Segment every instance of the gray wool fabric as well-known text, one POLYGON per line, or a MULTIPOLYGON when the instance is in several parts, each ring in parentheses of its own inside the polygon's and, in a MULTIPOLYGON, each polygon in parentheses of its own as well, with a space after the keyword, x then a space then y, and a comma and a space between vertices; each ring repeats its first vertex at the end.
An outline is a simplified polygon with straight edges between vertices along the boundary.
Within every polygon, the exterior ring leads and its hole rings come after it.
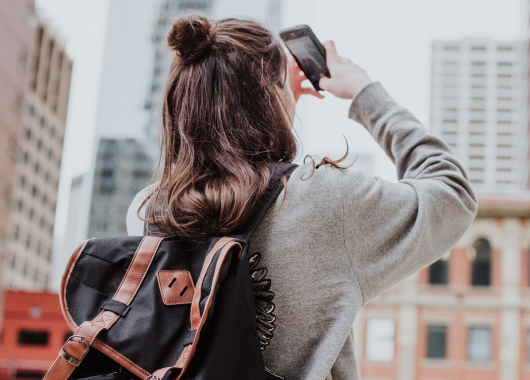
MULTIPOLYGON (((282 208, 274 215, 283 197, 283 192, 251 238, 249 253, 260 252, 263 258, 259 265, 267 268, 275 303, 276 327, 271 343, 264 351, 265 364, 272 371, 288 380, 352 380, 360 378, 355 360, 352 326, 356 315, 364 305, 413 273, 436 261, 458 241, 474 218, 477 210, 477 201, 458 158, 443 141, 430 134, 410 112, 396 103, 379 83, 373 83, 362 90, 352 102, 349 117, 363 125, 372 135, 396 166, 399 182, 391 183, 376 177, 366 176, 354 166, 345 170, 321 166, 310 179, 303 180, 302 176, 311 171, 311 165, 302 165, 294 171, 287 185, 287 194, 282 208)), ((127 226, 130 235, 143 235, 143 223, 137 216, 138 207, 147 194, 145 189, 136 196, 128 211, 127 226)))

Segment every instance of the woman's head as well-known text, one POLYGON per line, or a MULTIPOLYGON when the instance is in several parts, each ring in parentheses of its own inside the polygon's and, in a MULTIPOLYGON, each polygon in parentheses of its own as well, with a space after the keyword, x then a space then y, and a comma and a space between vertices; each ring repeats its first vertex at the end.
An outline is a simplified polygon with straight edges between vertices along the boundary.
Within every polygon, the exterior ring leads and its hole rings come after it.
POLYGON ((168 36, 168 46, 176 52, 170 68, 163 101, 162 157, 163 169, 160 183, 153 193, 153 200, 160 212, 160 218, 155 222, 166 231, 195 241, 205 238, 206 220, 214 216, 222 233, 232 232, 249 216, 255 201, 267 186, 270 176, 266 164, 270 162, 291 161, 296 153, 296 144, 291 128, 294 100, 286 82, 287 59, 279 40, 267 29, 253 21, 234 19, 210 20, 201 15, 194 14, 176 18, 168 36))

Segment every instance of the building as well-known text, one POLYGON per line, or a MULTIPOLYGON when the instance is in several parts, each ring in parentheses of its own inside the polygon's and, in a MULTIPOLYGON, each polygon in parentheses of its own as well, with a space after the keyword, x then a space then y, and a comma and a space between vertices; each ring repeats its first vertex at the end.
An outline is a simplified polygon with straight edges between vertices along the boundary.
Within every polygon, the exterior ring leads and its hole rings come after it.
POLYGON ((18 141, 23 131, 22 111, 24 95, 26 84, 30 53, 34 34, 34 23, 35 19, 34 0, 22 0, 18 1, 0 1, 0 49, 2 53, 0 57, 0 161, 3 165, 0 165, 0 257, 2 257, 4 241, 9 234, 8 227, 9 214, 12 207, 12 189, 15 178, 14 173, 19 158, 18 149, 18 141))
POLYGON ((99 145, 94 176, 88 233, 90 237, 127 236, 126 217, 128 208, 136 194, 148 184, 153 163, 146 155, 142 145, 134 139, 101 139, 99 145))
POLYGON ((471 183, 479 194, 501 194, 514 193, 524 190, 526 186, 526 177, 522 174, 528 171, 526 153, 528 141, 524 115, 526 106, 524 96, 526 75, 523 67, 524 53, 523 45, 518 42, 466 39, 451 41, 437 41, 433 42, 432 75, 431 131, 444 139, 459 156, 469 175, 471 183))
POLYGON ((71 184, 66 226, 66 230, 62 241, 56 242, 53 255, 53 260, 51 280, 49 286, 52 291, 59 291, 61 279, 69 259, 79 243, 87 238, 88 224, 89 220, 88 216, 90 211, 88 208, 90 204, 91 190, 93 190, 86 185, 90 175, 88 173, 78 176, 72 179, 71 184))
POLYGON ((92 237, 115 236, 126 235, 125 218, 127 208, 136 193, 147 184, 153 163, 143 152, 144 132, 148 119, 148 114, 144 107, 146 94, 149 89, 153 56, 151 40, 152 24, 158 5, 158 1, 128 0, 114 0, 109 3, 109 7, 96 124, 96 142, 91 170, 80 180, 73 179, 72 187, 73 193, 68 214, 68 223, 72 222, 76 225, 74 235, 66 235, 59 259, 54 264, 55 272, 61 272, 66 258, 70 256, 72 242, 92 237), (110 184, 116 187, 104 187, 110 184))
POLYGON ((49 293, 33 293, 8 291, 5 295, 2 322, 2 338, 0 346, 0 379, 4 380, 17 379, 41 379, 53 363, 66 340, 72 334, 62 315, 58 294, 49 293))
POLYGON ((356 349, 363 380, 384 379, 415 380, 442 379, 521 380, 530 379, 530 199, 482 198, 479 202, 478 216, 456 246, 444 258, 406 280, 366 306, 355 321, 356 349))
POLYGON ((11 194, 12 207, 9 219, 10 232, 5 244, 3 277, 2 282, 4 287, 31 290, 42 290, 47 288, 51 267, 53 243, 53 234, 64 138, 72 69, 72 62, 64 51, 64 45, 50 27, 37 18, 37 23, 34 43, 30 57, 31 61, 23 99, 22 134, 17 145, 18 161, 15 166, 16 181, 11 194))
POLYGON ((148 115, 144 109, 145 97, 150 85, 150 78, 153 54, 151 40, 152 23, 157 7, 158 1, 129 0, 114 0, 109 3, 109 9, 106 32, 98 102, 96 125, 96 141, 100 138, 141 138, 148 115))

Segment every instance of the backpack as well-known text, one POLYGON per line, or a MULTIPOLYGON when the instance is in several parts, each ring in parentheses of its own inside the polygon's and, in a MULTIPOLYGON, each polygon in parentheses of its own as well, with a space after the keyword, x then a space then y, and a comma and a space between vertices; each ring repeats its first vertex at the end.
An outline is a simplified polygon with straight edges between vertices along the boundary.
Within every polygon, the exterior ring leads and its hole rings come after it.
POLYGON ((229 237, 216 234, 201 242, 191 242, 162 234, 149 224, 144 236, 118 237, 90 239, 80 244, 71 257, 63 276, 60 294, 61 307, 67 323, 74 333, 67 340, 44 380, 188 380, 283 379, 265 368, 261 352, 271 340, 275 320, 272 301, 274 294, 270 290, 270 280, 265 279, 266 269, 259 267, 260 254, 248 255, 248 243, 251 236, 282 189, 282 177, 292 172, 297 165, 283 163, 269 165, 272 175, 268 188, 257 201, 244 231, 229 237))

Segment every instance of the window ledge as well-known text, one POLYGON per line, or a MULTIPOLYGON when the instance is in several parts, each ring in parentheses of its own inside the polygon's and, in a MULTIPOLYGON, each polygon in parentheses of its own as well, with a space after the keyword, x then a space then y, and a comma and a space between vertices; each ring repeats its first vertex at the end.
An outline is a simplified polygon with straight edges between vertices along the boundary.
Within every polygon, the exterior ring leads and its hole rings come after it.
POLYGON ((497 368, 497 367, 496 363, 492 361, 484 362, 476 362, 467 360, 464 365, 465 369, 487 370, 493 370, 497 368))
POLYGON ((453 363, 451 359, 443 358, 423 358, 421 361, 421 365, 422 367, 433 368, 451 368, 453 367, 453 363))

